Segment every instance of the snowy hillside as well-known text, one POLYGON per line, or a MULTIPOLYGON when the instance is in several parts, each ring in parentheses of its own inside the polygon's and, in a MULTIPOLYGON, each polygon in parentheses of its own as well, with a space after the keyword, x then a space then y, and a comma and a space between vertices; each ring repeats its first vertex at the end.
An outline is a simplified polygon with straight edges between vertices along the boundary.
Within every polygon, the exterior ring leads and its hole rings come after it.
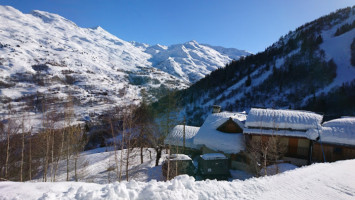
POLYGON ((349 7, 330 14, 308 23, 285 35, 263 52, 232 62, 224 68, 216 70, 206 77, 198 81, 186 90, 180 92, 181 103, 190 121, 190 125, 200 125, 211 109, 211 106, 216 104, 221 106, 223 110, 234 111, 248 110, 253 107, 305 109, 324 113, 335 116, 344 115, 355 115, 355 107, 353 95, 355 88, 355 7, 349 7))
MULTIPOLYGON (((71 94, 78 103, 78 109, 86 108, 87 113, 103 110, 116 105, 128 104, 139 101, 141 89, 145 89, 152 101, 165 94, 168 89, 183 89, 218 68, 231 61, 249 53, 234 49, 224 52, 223 48, 216 50, 207 46, 199 45, 196 41, 191 44, 175 45, 168 47, 157 45, 151 46, 134 42, 126 42, 109 33, 99 26, 95 28, 81 28, 74 23, 56 14, 36 10, 29 14, 24 14, 9 6, 0 6, 0 101, 4 104, 15 100, 19 104, 25 100, 32 101, 39 96, 43 96, 61 101, 71 94)), ((20 104, 13 107, 19 108, 20 104)))
POLYGON ((9 199, 84 199, 88 200, 95 199, 273 199, 350 199, 354 199, 355 193, 355 175, 353 171, 355 160, 346 160, 333 163, 316 164, 286 172, 278 175, 259 178, 254 178, 243 181, 235 180, 231 182, 211 180, 201 181, 196 181, 191 177, 185 175, 179 176, 170 181, 160 182, 153 180, 149 182, 139 182, 135 181, 123 182, 117 182, 110 184, 79 183, 73 182, 41 183, 0 182, 0 199, 6 200, 9 199))

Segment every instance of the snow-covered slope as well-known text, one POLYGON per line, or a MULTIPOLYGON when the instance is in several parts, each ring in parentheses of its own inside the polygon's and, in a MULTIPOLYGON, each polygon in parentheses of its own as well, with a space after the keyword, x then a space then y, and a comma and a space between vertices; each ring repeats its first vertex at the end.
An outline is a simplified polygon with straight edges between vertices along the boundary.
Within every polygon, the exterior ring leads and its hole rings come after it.
POLYGON ((72 182, 44 183, 38 183, 0 182, 0 199, 6 200, 9 199, 83 199, 87 200, 96 199, 273 199, 349 199, 354 199, 355 193, 355 175, 353 171, 355 160, 347 160, 334 163, 328 163, 316 164, 282 173, 278 175, 259 178, 254 178, 243 181, 235 180, 231 182, 214 180, 196 181, 193 178, 186 175, 179 176, 170 181, 160 182, 153 180, 149 182, 139 182, 135 181, 123 182, 118 182, 111 184, 78 183, 72 182))
MULTIPOLYGON (((223 53, 223 47, 219 52, 206 46, 200 45, 196 42, 167 47, 160 45, 151 46, 135 42, 126 42, 109 33, 100 27, 92 28, 81 28, 74 23, 58 15, 36 10, 29 14, 24 14, 10 6, 0 6, 0 101, 6 103, 15 100, 20 101, 24 98, 33 99, 35 95, 44 95, 48 98, 63 100, 69 93, 76 99, 80 101, 80 108, 86 108, 90 106, 88 113, 104 109, 105 105, 122 105, 140 101, 140 90, 145 89, 152 101, 165 94, 168 89, 183 89, 216 69, 237 58, 234 52, 231 58, 227 53, 223 53)), ((241 51, 240 56, 249 54, 241 51)))
POLYGON ((235 111, 248 110, 252 107, 274 108, 311 110, 333 115, 355 115, 355 106, 352 95, 355 89, 355 66, 351 63, 351 59, 355 59, 355 50, 351 50, 351 45, 355 43, 355 6, 342 9, 308 23, 287 34, 262 52, 231 63, 224 68, 213 71, 210 75, 197 82, 181 93, 181 101, 184 106, 186 115, 190 121, 190 125, 200 125, 211 110, 211 106, 216 104, 221 106, 222 110, 235 111), (338 109, 339 105, 345 105, 338 109))

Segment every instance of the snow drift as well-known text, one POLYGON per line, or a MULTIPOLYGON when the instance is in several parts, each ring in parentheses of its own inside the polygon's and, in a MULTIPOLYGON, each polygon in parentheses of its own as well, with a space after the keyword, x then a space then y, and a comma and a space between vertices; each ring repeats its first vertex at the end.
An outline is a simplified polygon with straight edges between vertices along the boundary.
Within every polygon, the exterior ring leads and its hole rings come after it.
POLYGON ((164 182, 158 182, 154 180, 149 182, 138 182, 134 181, 126 182, 118 182, 111 184, 78 183, 74 182, 40 183, 32 183, 0 182, 0 199, 4 200, 13 199, 76 199, 80 200, 105 199, 152 199, 156 200, 163 199, 273 199, 325 199, 354 199, 355 195, 355 175, 353 171, 355 160, 347 160, 334 163, 315 164, 307 167, 300 168, 277 175, 258 178, 252 178, 244 181, 236 180, 231 182, 211 180, 201 181, 196 181, 191 177, 185 175, 179 176, 170 181, 164 182))

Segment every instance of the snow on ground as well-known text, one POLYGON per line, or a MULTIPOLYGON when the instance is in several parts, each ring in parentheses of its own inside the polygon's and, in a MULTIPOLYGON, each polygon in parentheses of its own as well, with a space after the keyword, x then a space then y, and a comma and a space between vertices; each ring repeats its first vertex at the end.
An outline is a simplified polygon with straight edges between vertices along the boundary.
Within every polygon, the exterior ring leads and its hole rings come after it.
POLYGON ((355 195, 355 173, 353 173, 353 167, 355 164, 355 160, 347 160, 333 163, 322 163, 300 168, 277 175, 258 178, 252 178, 244 181, 236 180, 230 182, 213 180, 197 181, 193 178, 186 175, 179 176, 170 181, 160 182, 154 180, 147 182, 129 181, 117 182, 110 184, 103 184, 67 182, 45 183, 34 183, 0 182, 0 200, 17 199, 83 199, 87 200, 96 199, 152 199, 156 200, 161 199, 273 199, 325 199, 354 199, 355 195))
POLYGON ((232 178, 231 177, 230 181, 234 179, 240 180, 244 180, 254 177, 253 175, 245 171, 239 170, 229 170, 232 178))
POLYGON ((298 167, 292 164, 288 163, 281 163, 272 165, 266 167, 266 172, 265 174, 265 169, 261 169, 261 175, 266 175, 270 176, 271 175, 275 175, 281 173, 298 168, 298 167))
MULTIPOLYGON (((120 179, 116 176, 115 152, 111 146, 107 148, 99 148, 81 153, 78 162, 78 175, 79 181, 87 182, 91 182, 103 184, 113 182, 120 179)), ((129 165, 129 180, 143 181, 158 180, 163 180, 162 177, 161 166, 155 167, 155 162, 156 154, 154 149, 148 148, 150 149, 144 149, 144 155, 143 164, 140 163, 140 149, 133 149, 130 154, 129 165)), ((56 181, 66 181, 66 160, 61 160, 59 163, 58 171, 56 175, 56 181)), ((122 168, 122 180, 126 180, 125 168, 126 164, 126 155, 127 151, 125 148, 122 153, 123 157, 122 168)), ((74 182, 74 161, 70 160, 70 171, 69 180, 74 182)), ((121 157, 121 150, 117 150, 117 157, 119 161, 121 157)), ((42 181, 42 176, 40 173, 35 181, 42 181)), ((51 180, 50 176, 51 166, 49 166, 48 175, 48 180, 51 180)), ((160 163, 162 162, 166 155, 164 150, 160 163)))

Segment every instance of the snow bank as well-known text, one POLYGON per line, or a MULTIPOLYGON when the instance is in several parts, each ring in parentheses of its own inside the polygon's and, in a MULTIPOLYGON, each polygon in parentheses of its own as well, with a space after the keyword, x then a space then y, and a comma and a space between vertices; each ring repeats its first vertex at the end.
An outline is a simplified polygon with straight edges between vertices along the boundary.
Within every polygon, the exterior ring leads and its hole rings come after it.
MULTIPOLYGON (((184 126, 182 125, 178 125, 173 128, 173 129, 169 134, 164 141, 165 144, 183 146, 183 130, 184 126)), ((199 127, 189 126, 185 126, 185 146, 191 148, 197 148, 196 145, 193 144, 193 139, 194 137, 197 133, 199 129, 199 127)))
POLYGON ((312 112, 304 111, 290 110, 286 110, 264 109, 252 108, 249 113, 246 121, 245 126, 249 128, 254 127, 263 128, 282 129, 286 129, 301 130, 305 131, 312 128, 317 129, 322 121, 322 116, 312 112))
POLYGON ((342 144, 355 146, 355 117, 343 117, 343 118, 331 120, 331 121, 324 122, 323 125, 321 137, 322 142, 326 143, 337 144, 342 144))
POLYGON ((217 113, 209 115, 199 130, 195 137, 193 141, 195 145, 204 145, 207 147, 216 151, 222 151, 225 153, 237 153, 244 149, 244 138, 242 133, 238 134, 224 133, 217 130, 217 128, 225 122, 230 118, 235 122, 242 128, 245 126, 240 122, 245 121, 246 117, 245 113, 238 113, 220 112, 222 113, 217 113))
POLYGON ((89 200, 96 199, 152 199, 156 200, 163 199, 270 199, 274 200, 279 199, 341 199, 354 199, 355 193, 355 173, 353 173, 353 167, 355 164, 355 160, 347 160, 333 163, 328 163, 316 164, 306 167, 295 169, 278 175, 259 178, 252 178, 244 181, 236 180, 231 182, 211 180, 201 181, 195 181, 194 178, 185 175, 179 176, 170 181, 162 182, 153 181, 147 182, 140 182, 134 181, 100 185, 101 184, 68 182, 44 183, 32 183, 0 182, 0 199, 81 199, 89 200))

